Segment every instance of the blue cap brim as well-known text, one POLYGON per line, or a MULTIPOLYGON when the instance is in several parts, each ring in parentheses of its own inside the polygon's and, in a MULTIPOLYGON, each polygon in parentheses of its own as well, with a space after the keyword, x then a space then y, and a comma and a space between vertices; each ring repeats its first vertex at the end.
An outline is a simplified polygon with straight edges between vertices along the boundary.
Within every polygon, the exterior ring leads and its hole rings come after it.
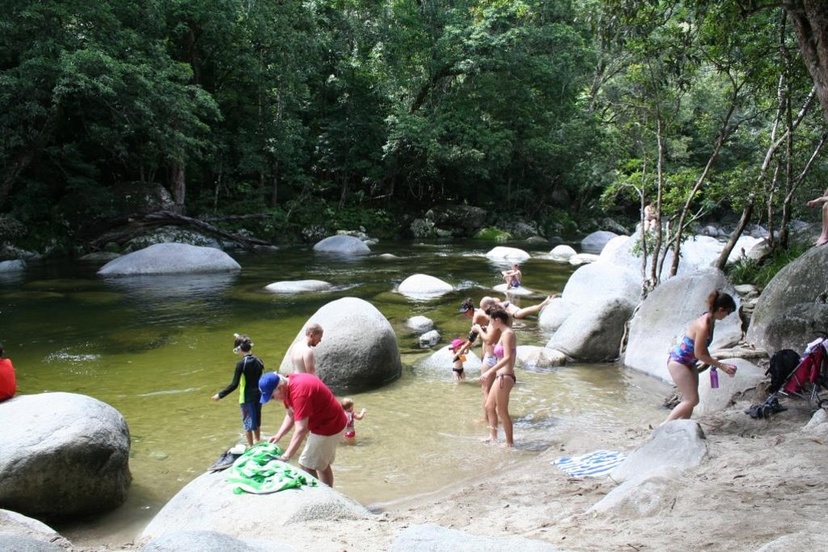
POLYGON ((263 404, 269 402, 272 397, 274 391, 278 385, 279 381, 279 376, 274 372, 269 372, 261 376, 259 383, 259 390, 261 394, 260 403, 263 404))

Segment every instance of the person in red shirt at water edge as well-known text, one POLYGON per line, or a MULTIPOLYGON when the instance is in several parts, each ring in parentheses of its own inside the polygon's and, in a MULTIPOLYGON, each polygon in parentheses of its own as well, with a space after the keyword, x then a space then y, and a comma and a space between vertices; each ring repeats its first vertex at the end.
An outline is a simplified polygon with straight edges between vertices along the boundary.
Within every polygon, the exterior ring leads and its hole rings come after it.
POLYGON ((270 371, 260 378, 259 383, 262 405, 273 399, 282 401, 287 411, 285 418, 278 432, 268 440, 272 443, 276 443, 294 427, 293 434, 288 445, 280 459, 286 462, 290 460, 307 436, 307 442, 299 459, 299 466, 322 482, 332 487, 334 480, 332 465, 335 459, 337 446, 343 437, 347 423, 347 417, 342 406, 327 386, 315 375, 304 373, 295 373, 283 376, 270 371))
POLYGON ((0 402, 4 401, 11 398, 15 395, 17 389, 16 382, 16 378, 14 368, 10 359, 4 357, 4 349, 2 344, 0 344, 0 402))

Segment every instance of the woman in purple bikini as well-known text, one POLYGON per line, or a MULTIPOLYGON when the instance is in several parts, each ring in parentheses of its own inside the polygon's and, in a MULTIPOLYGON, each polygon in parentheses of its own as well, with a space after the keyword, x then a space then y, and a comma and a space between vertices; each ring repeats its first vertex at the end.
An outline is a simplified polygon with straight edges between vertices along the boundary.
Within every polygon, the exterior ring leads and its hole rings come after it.
POLYGON ((723 363, 711 356, 708 349, 713 337, 715 321, 724 319, 736 310, 735 300, 728 294, 714 291, 708 297, 707 302, 708 310, 690 324, 685 334, 669 353, 668 370, 682 397, 681 401, 672 411, 664 423, 677 419, 689 419, 699 401, 698 387, 699 379, 699 371, 697 361, 721 370, 731 377, 735 376, 736 366, 723 363))

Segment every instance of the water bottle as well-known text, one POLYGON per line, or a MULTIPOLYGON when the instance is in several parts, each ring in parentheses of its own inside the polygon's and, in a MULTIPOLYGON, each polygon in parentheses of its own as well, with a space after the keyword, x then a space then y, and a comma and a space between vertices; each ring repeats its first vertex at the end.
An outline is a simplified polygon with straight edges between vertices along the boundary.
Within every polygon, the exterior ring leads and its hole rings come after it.
POLYGON ((710 385, 712 389, 715 389, 719 387, 718 376, 717 370, 715 367, 711 367, 710 372, 710 385))

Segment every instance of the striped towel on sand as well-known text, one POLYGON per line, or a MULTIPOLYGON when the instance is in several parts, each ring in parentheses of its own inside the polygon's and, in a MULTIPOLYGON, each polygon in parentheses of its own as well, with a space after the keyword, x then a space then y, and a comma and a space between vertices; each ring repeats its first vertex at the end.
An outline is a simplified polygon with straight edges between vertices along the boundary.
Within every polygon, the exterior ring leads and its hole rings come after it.
POLYGON ((563 457, 556 460, 553 463, 566 474, 572 477, 589 477, 605 475, 625 460, 626 457, 620 452, 614 451, 599 450, 585 455, 574 457, 563 457))

